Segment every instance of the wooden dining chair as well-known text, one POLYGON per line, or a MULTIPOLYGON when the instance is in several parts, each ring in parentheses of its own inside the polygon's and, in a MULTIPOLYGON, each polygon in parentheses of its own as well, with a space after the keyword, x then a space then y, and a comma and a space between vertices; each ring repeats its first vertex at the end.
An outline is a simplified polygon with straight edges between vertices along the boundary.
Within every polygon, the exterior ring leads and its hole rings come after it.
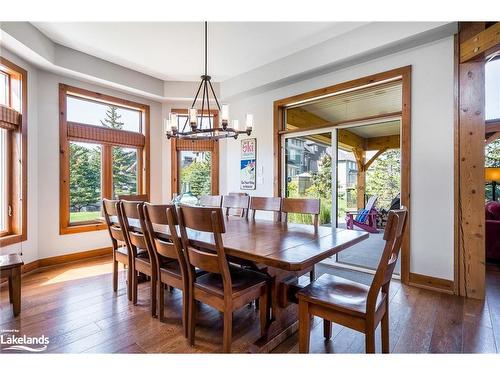
POLYGON ((221 207, 222 203, 222 196, 218 195, 204 195, 200 197, 199 204, 200 206, 213 207, 221 207))
POLYGON ((226 216, 230 216, 230 210, 236 210, 236 216, 247 217, 248 215, 248 211, 250 199, 249 195, 239 195, 232 194, 223 196, 222 206, 224 210, 226 216))
MULTIPOLYGON (((313 226, 317 229, 319 225, 320 199, 304 198, 282 198, 282 206, 281 210, 283 215, 283 222, 288 222, 288 213, 308 214, 312 215, 313 219, 313 226)), ((310 281, 315 281, 315 266, 312 266, 310 273, 310 281)))
POLYGON ((252 270, 231 266, 226 257, 222 236, 225 231, 225 227, 222 208, 203 208, 180 205, 178 213, 182 243, 187 261, 190 287, 188 313, 188 340, 191 345, 195 344, 196 308, 195 300, 210 305, 224 314, 223 339, 223 352, 230 352, 232 341, 232 319, 234 311, 259 298, 260 306, 259 310, 261 334, 263 335, 267 326, 269 316, 268 301, 268 279, 266 275, 252 270), (196 246, 187 234, 187 229, 202 232, 209 232, 213 237, 214 243, 196 241, 196 246), (208 272, 202 276, 196 277, 195 267, 208 272))
POLYGON ((315 281, 297 293, 299 304, 299 353, 305 353, 309 352, 310 326, 310 316, 315 315, 324 319, 324 339, 331 339, 331 323, 335 322, 365 334, 365 343, 366 353, 375 353, 375 329, 381 321, 382 337, 382 353, 389 353, 389 288, 395 266, 399 255, 402 239, 406 226, 407 210, 403 206, 402 209, 390 211, 386 228, 384 234, 385 246, 371 286, 366 285, 328 274, 324 274, 315 281))
MULTIPOLYGON (((137 227, 129 225, 129 219, 135 219, 139 221, 143 220, 142 212, 143 201, 119 201, 121 224, 124 229, 125 238, 131 261, 132 277, 132 301, 134 305, 138 302, 138 272, 150 277, 150 282, 151 312, 153 317, 157 317, 156 300, 156 291, 157 281, 156 264, 154 255, 150 253, 151 246, 147 244, 148 239, 142 230, 138 230, 137 227)), ((142 223, 140 227, 146 227, 142 223)))
POLYGON ((251 197, 250 203, 251 217, 254 221, 255 217, 256 211, 268 211, 273 212, 278 215, 281 211, 281 197, 251 197))
POLYGON ((118 285, 118 263, 122 263, 127 269, 127 295, 129 300, 132 300, 132 273, 131 262, 126 244, 126 240, 119 216, 119 200, 115 200, 103 199, 102 204, 104 216, 107 227, 112 243, 113 265, 113 289, 116 293, 118 285))
POLYGON ((149 202, 149 198, 147 194, 135 194, 130 195, 118 195, 118 200, 127 201, 134 201, 149 202))
POLYGON ((160 321, 164 322, 164 290, 166 285, 181 290, 183 294, 182 313, 182 321, 184 329, 184 334, 187 338, 188 299, 189 287, 186 259, 183 253, 181 242, 177 234, 176 225, 178 225, 176 210, 175 205, 156 205, 145 203, 143 208, 141 225, 144 225, 143 231, 150 239, 146 242, 150 247, 150 253, 155 259, 157 279, 157 286, 158 314, 160 321), (161 227, 168 228, 168 236, 163 229, 160 233, 156 228, 161 227))

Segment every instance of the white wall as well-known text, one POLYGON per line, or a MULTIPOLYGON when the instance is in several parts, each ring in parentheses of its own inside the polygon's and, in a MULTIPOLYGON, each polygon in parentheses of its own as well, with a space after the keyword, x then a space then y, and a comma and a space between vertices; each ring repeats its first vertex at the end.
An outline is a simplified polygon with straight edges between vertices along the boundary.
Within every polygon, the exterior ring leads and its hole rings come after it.
MULTIPOLYGON (((453 175, 454 171, 453 96, 453 65, 454 57, 453 36, 441 40, 390 55, 256 95, 231 101, 231 117, 244 119, 245 113, 254 113, 255 128, 252 137, 257 137, 257 165, 263 167, 263 181, 251 195, 273 196, 273 101, 278 99, 408 65, 412 65, 411 182, 411 245, 410 272, 453 280, 453 175)), ((227 140, 221 143, 221 160, 226 163, 221 165, 221 192, 239 191, 239 181, 240 141, 227 140)), ((231 85, 231 92, 238 92, 233 78, 231 85)), ((221 89, 223 94, 225 89, 223 83, 221 89)))

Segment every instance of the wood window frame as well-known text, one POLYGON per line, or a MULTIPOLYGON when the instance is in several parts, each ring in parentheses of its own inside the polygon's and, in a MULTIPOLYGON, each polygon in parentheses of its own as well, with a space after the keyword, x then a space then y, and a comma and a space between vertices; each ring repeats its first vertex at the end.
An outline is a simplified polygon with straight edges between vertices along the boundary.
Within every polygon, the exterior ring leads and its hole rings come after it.
MULTIPOLYGON (((290 105, 318 98, 326 97, 347 90, 354 90, 361 87, 398 79, 402 81, 402 111, 397 113, 401 116, 401 133, 400 137, 401 151, 401 203, 411 212, 410 204, 411 168, 411 75, 412 66, 409 65, 334 85, 274 101, 273 121, 274 125, 273 154, 274 162, 274 177, 273 186, 274 196, 282 197, 282 161, 281 138, 286 134, 296 132, 295 130, 285 130, 284 125, 285 111, 290 105)), ((410 217, 408 217, 408 229, 404 235, 401 250, 401 281, 405 284, 410 283, 410 217)), ((343 124, 339 123, 332 124, 330 123, 314 129, 327 128, 343 124)), ((371 120, 373 117, 347 121, 342 123, 371 120)))
POLYGON ((144 104, 60 83, 59 88, 59 119, 60 141, 60 235, 93 231, 106 229, 106 224, 100 221, 70 223, 70 219, 69 154, 69 145, 71 141, 93 143, 101 145, 101 198, 111 199, 113 186, 112 147, 136 148, 138 152, 138 194, 150 194, 150 107, 144 104), (85 100, 93 101, 102 104, 111 104, 140 111, 142 115, 141 126, 143 141, 140 146, 137 145, 138 133, 122 130, 109 131, 110 129, 94 125, 77 123, 67 121, 67 96, 80 97, 85 100), (101 138, 101 142, 93 139, 85 139, 85 133, 91 133, 101 138), (70 137, 68 124, 70 125, 73 136, 77 135, 76 139, 70 137), (120 132, 118 140, 112 135, 116 132, 120 132))
MULTIPOLYGON (((193 151, 206 151, 212 153, 211 158, 212 165, 211 166, 211 191, 212 195, 219 195, 219 140, 202 141, 180 140, 171 137, 171 194, 179 194, 179 184, 180 180, 179 173, 180 172, 178 163, 179 157, 179 152, 188 150, 187 144, 196 142, 196 147, 193 146, 193 151)), ((218 110, 210 110, 210 112, 205 110, 203 113, 205 115, 210 114, 213 118, 214 124, 216 124, 218 120, 218 110)), ((184 116, 188 114, 188 109, 173 109, 172 113, 184 116)))
POLYGON ((27 240, 27 215, 28 211, 27 207, 28 201, 27 190, 28 182, 27 175, 28 161, 27 157, 28 143, 27 133, 28 129, 28 74, 26 70, 9 61, 5 58, 0 56, 0 69, 9 76, 9 88, 8 107, 12 107, 12 93, 10 87, 13 78, 20 81, 21 95, 21 108, 19 126, 14 130, 9 130, 8 135, 8 152, 9 158, 7 162, 8 168, 9 183, 8 190, 9 204, 12 213, 9 217, 8 230, 0 235, 0 248, 27 240))

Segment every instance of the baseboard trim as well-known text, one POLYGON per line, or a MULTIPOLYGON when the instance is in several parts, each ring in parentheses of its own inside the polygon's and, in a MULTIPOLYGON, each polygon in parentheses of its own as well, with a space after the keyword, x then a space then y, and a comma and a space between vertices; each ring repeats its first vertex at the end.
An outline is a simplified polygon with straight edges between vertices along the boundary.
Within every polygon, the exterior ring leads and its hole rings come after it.
POLYGON ((454 294, 454 284, 452 280, 449 280, 420 274, 414 273, 409 273, 409 285, 426 289, 445 293, 450 294, 454 294))
POLYGON ((72 262, 101 256, 108 255, 112 254, 112 247, 105 247, 86 251, 68 254, 46 258, 40 259, 23 265, 22 270, 22 274, 34 271, 38 269, 53 266, 72 262))

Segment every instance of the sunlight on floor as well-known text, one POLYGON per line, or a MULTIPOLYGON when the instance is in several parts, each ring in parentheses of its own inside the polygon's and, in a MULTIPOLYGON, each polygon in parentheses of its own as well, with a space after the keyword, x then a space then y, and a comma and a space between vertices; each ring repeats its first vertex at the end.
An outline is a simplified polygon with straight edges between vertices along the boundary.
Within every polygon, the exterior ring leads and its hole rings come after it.
MULTIPOLYGON (((112 274, 112 264, 108 262, 97 264, 81 267, 71 268, 56 275, 50 278, 45 282, 41 285, 49 285, 64 282, 82 279, 92 277, 108 274, 112 274)), ((119 271, 123 270, 123 266, 119 265, 119 271)))

